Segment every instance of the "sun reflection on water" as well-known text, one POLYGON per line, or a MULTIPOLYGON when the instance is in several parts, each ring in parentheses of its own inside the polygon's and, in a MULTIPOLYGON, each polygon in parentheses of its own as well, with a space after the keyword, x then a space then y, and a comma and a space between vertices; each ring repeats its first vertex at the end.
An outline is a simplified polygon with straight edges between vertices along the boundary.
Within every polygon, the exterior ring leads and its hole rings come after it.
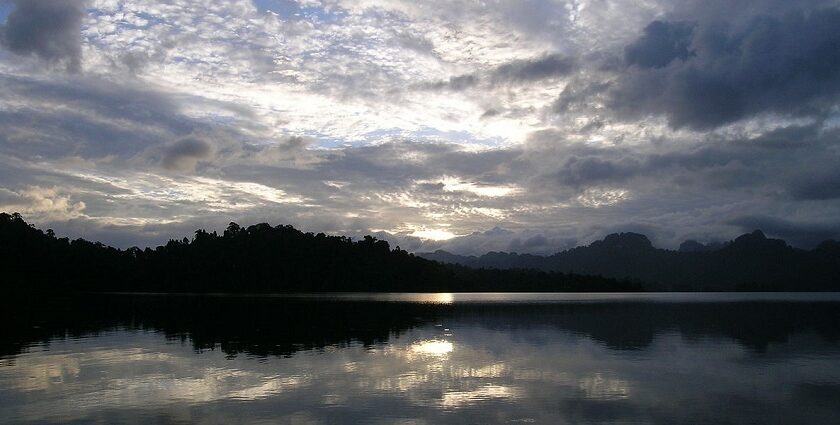
POLYGON ((411 351, 414 353, 435 356, 443 356, 453 351, 454 347, 451 342, 443 340, 426 340, 424 341, 418 341, 411 346, 411 351))
POLYGON ((455 295, 452 293, 424 293, 420 294, 413 294, 417 297, 416 301, 421 303, 444 304, 452 304, 455 300, 455 295))

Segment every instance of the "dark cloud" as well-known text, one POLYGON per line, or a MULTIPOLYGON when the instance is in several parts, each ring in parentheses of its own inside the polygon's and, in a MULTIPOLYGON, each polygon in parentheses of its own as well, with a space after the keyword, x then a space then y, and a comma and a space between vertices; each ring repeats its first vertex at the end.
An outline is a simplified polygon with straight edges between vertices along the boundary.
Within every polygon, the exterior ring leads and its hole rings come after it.
MULTIPOLYGON (((48 81, 0 74, 0 86, 5 92, 25 98, 31 102, 49 106, 66 105, 71 112, 92 114, 112 120, 124 120, 155 127, 177 128, 183 131, 190 131, 180 110, 180 100, 177 95, 156 88, 148 84, 141 85, 134 81, 116 82, 94 78, 75 76, 68 78, 52 78, 48 81)), ((193 97, 187 100, 194 102, 202 102, 199 98, 193 97)))
POLYGON ((686 60, 690 54, 689 50, 694 24, 685 22, 670 22, 654 21, 645 28, 643 36, 625 48, 625 59, 628 64, 635 65, 645 68, 658 68, 666 66, 676 59, 686 60))
POLYGON ((442 81, 430 84, 427 88, 435 90, 445 89, 455 91, 461 91, 472 87, 479 83, 479 77, 469 74, 467 75, 452 76, 446 81, 442 81))
POLYGON ((149 51, 126 51, 121 53, 110 59, 112 66, 114 70, 122 70, 126 71, 130 74, 138 74, 144 70, 152 63, 159 63, 165 60, 170 50, 174 48, 174 43, 170 40, 166 40, 155 46, 149 51))
POLYGON ((813 124, 809 125, 783 127, 752 137, 735 137, 721 138, 710 135, 705 137, 698 143, 687 144, 666 140, 646 147, 612 146, 608 148, 595 147, 585 143, 571 143, 553 140, 551 131, 532 138, 533 149, 525 152, 523 157, 532 171, 541 170, 546 179, 541 181, 557 190, 572 189, 577 191, 594 186, 612 186, 642 189, 654 186, 668 185, 670 190, 695 190, 704 193, 722 190, 735 192, 750 191, 749 198, 760 192, 779 199, 791 197, 795 199, 829 200, 840 197, 840 193, 837 189, 840 176, 836 170, 837 160, 836 146, 840 138, 840 132, 813 124))
POLYGON ((49 62, 64 64, 69 71, 78 71, 81 64, 81 26, 85 11, 84 0, 9 0, 14 7, 8 17, 6 24, 0 28, 2 44, 12 52, 23 55, 35 55, 49 62))
POLYGON ((762 113, 771 112, 794 116, 820 116, 836 103, 840 85, 840 9, 830 9, 790 12, 780 17, 756 16, 743 23, 702 22, 694 26, 684 22, 654 22, 647 27, 643 36, 626 48, 626 60, 629 67, 611 93, 611 106, 625 117, 637 117, 641 114, 659 114, 667 116, 670 126, 675 128, 710 129, 762 113))
POLYGON ((432 54, 434 50, 434 44, 429 39, 422 35, 409 33, 410 32, 401 31, 394 34, 394 39, 399 46, 422 53, 432 54))
POLYGON ((488 183, 496 183, 496 171, 501 165, 515 168, 523 165, 516 161, 520 151, 515 149, 493 150, 478 152, 466 151, 454 144, 425 144, 405 140, 391 142, 372 146, 356 147, 329 154, 315 168, 325 180, 353 180, 364 182, 367 188, 374 189, 404 185, 418 179, 426 179, 446 175, 469 176, 477 177, 488 183))
POLYGON ((523 153, 524 165, 532 175, 543 176, 525 180, 528 203, 550 200, 570 206, 563 210, 563 217, 579 217, 580 227, 566 232, 584 243, 612 232, 630 230, 646 234, 660 246, 674 247, 689 237, 710 240, 735 237, 741 232, 765 227, 764 222, 752 221, 735 231, 729 218, 770 214, 782 217, 796 211, 796 232, 789 229, 783 234, 779 223, 767 221, 769 229, 798 246, 811 247, 811 242, 832 237, 832 227, 823 223, 836 210, 840 177, 837 171, 839 131, 819 124, 786 126, 751 137, 740 135, 707 135, 691 143, 666 139, 643 146, 619 146, 602 147, 564 141, 560 132, 546 131, 534 136, 523 153), (584 208, 577 205, 576 197, 612 188, 628 191, 626 200, 599 208, 584 208), (613 223, 636 223, 616 227, 613 223))
POLYGON ((739 1, 723 0, 681 0, 669 2, 672 6, 669 12, 674 21, 719 22, 725 21, 732 22, 747 22, 757 15, 780 16, 805 10, 816 10, 838 6, 836 0, 800 0, 796 1, 782 0, 743 0, 739 1))
POLYGON ((538 234, 530 236, 526 235, 528 234, 512 238, 506 251, 510 252, 549 255, 577 246, 578 241, 575 237, 566 235, 550 235, 538 234))
POLYGON ((576 62, 571 58, 562 56, 558 54, 552 54, 535 59, 514 61, 498 66, 492 73, 491 79, 495 82, 526 82, 567 75, 576 70, 576 62))
POLYGON ((0 147, 4 154, 16 156, 24 160, 51 159, 72 156, 88 159, 118 158, 125 160, 147 151, 162 152, 158 148, 167 141, 178 140, 197 133, 228 133, 227 139, 249 141, 249 136, 243 133, 257 134, 262 131, 251 119, 254 114, 247 108, 197 97, 171 93, 147 83, 142 85, 136 80, 117 82, 80 74, 59 76, 51 74, 50 79, 46 80, 5 75, 0 75, 0 90, 9 98, 27 99, 27 103, 21 107, 0 109, 0 147), (234 121, 240 124, 235 126, 212 123, 185 114, 182 110, 183 104, 237 117, 234 121))
POLYGON ((530 237, 523 241, 522 244, 523 247, 529 247, 540 246, 545 245, 548 241, 546 237, 542 235, 536 235, 531 237, 530 237))
POLYGON ((600 94, 606 91, 610 86, 609 82, 584 82, 574 81, 565 87, 556 101, 552 105, 552 109, 558 113, 565 113, 584 106, 588 106, 592 97, 600 94))
POLYGON ((606 182, 625 181, 640 171, 641 165, 636 159, 630 158, 606 159, 592 156, 588 157, 581 157, 573 156, 565 161, 557 174, 558 179, 563 184, 576 187, 585 186, 606 182))
POLYGON ((163 157, 161 161, 162 165, 169 170, 182 171, 188 171, 194 169, 198 161, 207 159, 211 157, 213 152, 212 146, 206 141, 191 137, 180 140, 165 148, 163 157))
POLYGON ((517 60, 505 63, 494 68, 487 72, 461 75, 451 77, 447 80, 420 85, 422 89, 460 91, 468 89, 478 85, 484 80, 491 85, 495 85, 532 82, 552 78, 570 75, 579 68, 577 62, 572 58, 556 54, 550 54, 538 58, 523 60, 517 60))
POLYGON ((809 173, 794 180, 789 186, 789 191, 792 197, 799 200, 828 200, 840 198, 840 171, 835 170, 821 170, 816 173, 809 173))
POLYGON ((496 109, 487 109, 481 116, 482 119, 491 118, 499 115, 500 113, 501 112, 496 109))

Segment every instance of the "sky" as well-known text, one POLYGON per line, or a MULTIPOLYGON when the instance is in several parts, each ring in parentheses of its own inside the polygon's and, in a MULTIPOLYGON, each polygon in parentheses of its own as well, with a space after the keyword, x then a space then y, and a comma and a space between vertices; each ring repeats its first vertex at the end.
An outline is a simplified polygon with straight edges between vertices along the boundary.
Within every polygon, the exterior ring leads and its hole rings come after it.
POLYGON ((840 2, 816 0, 654 0, 632 1, 588 0, 451 1, 373 0, 0 0, 0 211, 18 212, 37 227, 122 247, 157 245, 192 234, 196 229, 223 230, 229 222, 291 224, 303 230, 359 237, 369 233, 410 251, 446 250, 463 254, 506 251, 548 254, 625 231, 644 233, 659 247, 674 248, 683 240, 725 241, 756 228, 808 250, 824 239, 840 239, 840 2))

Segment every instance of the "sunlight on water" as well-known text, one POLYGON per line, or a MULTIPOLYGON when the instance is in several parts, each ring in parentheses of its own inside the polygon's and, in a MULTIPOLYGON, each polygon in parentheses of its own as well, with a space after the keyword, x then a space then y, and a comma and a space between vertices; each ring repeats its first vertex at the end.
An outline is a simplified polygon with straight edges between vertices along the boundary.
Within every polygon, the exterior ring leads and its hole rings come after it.
POLYGON ((430 293, 426 294, 417 294, 417 301, 427 303, 445 304, 449 304, 453 303, 455 299, 455 295, 451 293, 430 293))
POLYGON ((840 293, 819 293, 759 292, 755 293, 743 292, 707 292, 698 297, 698 293, 676 292, 668 292, 654 293, 650 292, 628 293, 587 293, 583 292, 567 293, 536 293, 530 292, 516 293, 470 292, 456 293, 324 293, 277 294, 275 297, 314 300, 393 302, 425 303, 438 304, 469 303, 581 303, 585 302, 600 303, 608 302, 613 303, 622 302, 702 303, 756 302, 821 302, 840 303, 840 293))
POLYGON ((302 293, 300 294, 285 294, 277 295, 278 298, 283 298, 313 300, 356 301, 393 302, 425 303, 426 304, 451 304, 463 294, 445 293, 328 293, 324 294, 316 293, 302 293))
POLYGON ((439 340, 430 340, 428 341, 422 341, 414 343, 411 347, 411 352, 436 356, 443 356, 453 351, 453 345, 451 342, 439 340))

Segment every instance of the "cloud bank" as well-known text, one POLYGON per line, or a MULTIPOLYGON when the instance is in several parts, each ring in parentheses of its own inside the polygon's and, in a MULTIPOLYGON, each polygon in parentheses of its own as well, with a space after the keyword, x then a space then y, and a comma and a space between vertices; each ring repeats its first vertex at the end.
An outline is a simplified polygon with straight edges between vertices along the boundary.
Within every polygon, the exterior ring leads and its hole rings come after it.
POLYGON ((634 6, 597 0, 491 3, 356 0, 256 1, 38 1, 3 1, 0 18, 0 210, 20 211, 38 226, 122 246, 158 244, 190 234, 197 228, 223 229, 229 221, 287 223, 309 230, 360 236, 372 233, 410 250, 446 249, 466 254, 500 251, 548 253, 589 242, 617 230, 647 233, 657 246, 674 247, 687 238, 704 242, 729 239, 755 227, 805 248, 837 235, 840 228, 840 144, 840 5, 829 1, 784 2, 772 0, 737 2, 656 1, 634 6))

